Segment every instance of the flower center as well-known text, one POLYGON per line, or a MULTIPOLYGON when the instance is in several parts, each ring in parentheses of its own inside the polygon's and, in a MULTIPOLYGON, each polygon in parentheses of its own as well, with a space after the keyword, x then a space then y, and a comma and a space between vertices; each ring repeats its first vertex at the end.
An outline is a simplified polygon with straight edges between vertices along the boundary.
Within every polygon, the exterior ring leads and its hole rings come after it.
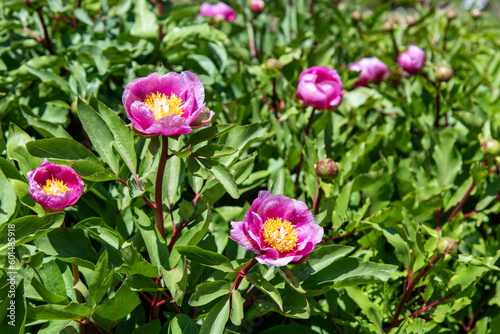
POLYGON ((44 192, 48 195, 56 195, 59 193, 69 191, 74 189, 68 187, 63 181, 57 179, 52 176, 52 179, 48 179, 45 184, 42 188, 44 192))
POLYGON ((265 243, 274 249, 281 253, 285 253, 291 251, 296 245, 298 240, 297 233, 293 226, 288 220, 282 221, 282 218, 268 218, 264 224, 263 235, 265 243))
POLYGON ((156 94, 152 93, 146 96, 145 103, 150 107, 154 114, 156 121, 158 121, 162 118, 169 115, 176 114, 180 116, 183 115, 183 109, 181 106, 182 102, 181 98, 177 97, 175 93, 171 93, 170 99, 165 94, 157 92, 156 94))

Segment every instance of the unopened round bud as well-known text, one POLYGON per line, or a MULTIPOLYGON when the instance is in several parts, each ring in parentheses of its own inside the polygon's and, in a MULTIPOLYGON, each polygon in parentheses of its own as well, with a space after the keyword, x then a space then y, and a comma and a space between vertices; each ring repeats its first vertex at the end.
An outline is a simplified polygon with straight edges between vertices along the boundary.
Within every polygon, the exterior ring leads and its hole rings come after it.
POLYGON ((483 149, 485 154, 495 157, 500 155, 500 144, 497 140, 493 139, 489 139, 483 143, 483 149))
POLYGON ((475 20, 479 19, 483 16, 483 12, 481 10, 477 9, 473 9, 470 14, 471 14, 471 17, 475 20))
POLYGON ((350 16, 351 20, 354 22, 358 22, 362 21, 362 15, 361 11, 357 11, 357 10, 353 12, 352 12, 350 16))
POLYGON ((438 81, 444 81, 446 82, 450 80, 453 76, 453 71, 448 67, 444 66, 440 66, 435 69, 435 76, 438 81))
POLYGON ((264 65, 265 69, 270 70, 280 70, 282 69, 282 65, 278 59, 274 58, 269 58, 264 65))
POLYGON ((385 22, 382 27, 382 30, 387 32, 391 32, 393 30, 394 22, 392 21, 387 21, 389 22, 385 22))
POLYGON ((248 7, 252 10, 258 12, 262 11, 265 5, 264 1, 262 0, 248 0, 247 3, 248 7))
POLYGON ((322 179, 326 181, 329 181, 336 178, 339 174, 339 170, 338 166, 335 161, 329 158, 327 158, 317 163, 315 167, 316 172, 318 176, 322 179))
POLYGON ((437 248, 438 252, 442 254, 448 254, 452 256, 456 255, 457 253, 458 246, 457 242, 453 239, 448 237, 443 237, 445 238, 440 239, 438 243, 437 248))
POLYGON ((458 14, 455 10, 449 10, 446 14, 448 20, 451 21, 457 18, 458 14))
POLYGON ((407 17, 406 18, 406 22, 408 25, 409 26, 413 26, 417 23, 417 19, 415 17, 411 16, 407 17))

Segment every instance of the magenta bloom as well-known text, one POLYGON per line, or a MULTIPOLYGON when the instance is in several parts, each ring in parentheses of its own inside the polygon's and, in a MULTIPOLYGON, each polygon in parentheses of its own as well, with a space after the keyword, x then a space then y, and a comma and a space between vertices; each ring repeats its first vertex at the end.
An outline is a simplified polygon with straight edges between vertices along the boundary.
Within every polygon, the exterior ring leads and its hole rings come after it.
POLYGON ((206 16, 210 17, 223 19, 231 22, 235 20, 236 13, 233 9, 223 2, 219 2, 216 4, 212 5, 206 2, 201 5, 199 16, 206 16))
POLYGON ((84 184, 80 176, 69 166, 63 166, 53 163, 49 163, 47 159, 44 159, 43 163, 33 171, 27 173, 29 184, 29 191, 32 198, 43 207, 53 210, 58 210, 76 203, 83 193, 84 188, 84 184))
POLYGON ((122 101, 128 117, 136 130, 149 135, 158 134, 168 136, 191 133, 192 129, 209 123, 214 112, 206 110, 204 100, 205 95, 203 85, 196 75, 188 71, 179 73, 171 72, 164 75, 153 73, 146 77, 135 79, 127 85, 122 97, 122 101))
POLYGON ((247 3, 251 10, 258 12, 262 11, 263 7, 264 9, 265 4, 263 0, 248 0, 247 3))
POLYGON ((321 240, 324 232, 323 228, 315 223, 313 216, 304 202, 289 198, 283 195, 273 195, 267 191, 260 191, 257 199, 255 199, 242 222, 231 222, 232 228, 229 236, 247 250, 252 250, 257 254, 256 258, 259 263, 274 266, 284 266, 292 262, 298 261, 310 253, 321 240))
POLYGON ((380 81, 384 79, 389 74, 389 70, 387 66, 381 61, 375 57, 370 58, 363 58, 357 62, 353 62, 348 65, 349 70, 359 72, 361 72, 358 81, 354 83, 354 87, 366 86, 370 82, 374 80, 380 81))
POLYGON ((426 56, 424 51, 417 46, 413 45, 408 46, 408 50, 400 54, 397 60, 400 66, 408 73, 413 74, 419 71, 424 67, 426 60, 426 56))
POLYGON ((300 73, 297 91, 298 95, 307 105, 312 106, 318 109, 328 109, 333 110, 341 103, 343 94, 343 85, 336 70, 331 69, 325 66, 314 66, 300 73))

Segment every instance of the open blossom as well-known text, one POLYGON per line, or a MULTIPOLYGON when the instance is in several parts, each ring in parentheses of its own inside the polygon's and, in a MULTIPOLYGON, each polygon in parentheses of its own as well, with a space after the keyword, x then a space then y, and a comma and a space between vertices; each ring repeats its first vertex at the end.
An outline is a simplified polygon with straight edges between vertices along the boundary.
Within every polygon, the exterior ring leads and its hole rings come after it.
POLYGON ((303 100, 305 104, 312 106, 318 109, 328 109, 333 110, 341 103, 344 92, 343 91, 343 85, 337 72, 337 71, 325 66, 314 66, 300 73, 297 91, 298 96, 303 100))
POLYGON ((84 188, 84 184, 80 176, 69 166, 63 166, 53 163, 49 163, 46 158, 42 164, 33 171, 27 173, 29 184, 29 191, 32 198, 43 207, 53 210, 58 210, 74 204, 82 195, 84 188))
POLYGON ((230 22, 234 21, 236 13, 233 9, 223 2, 219 2, 212 5, 206 2, 201 5, 199 16, 204 16, 213 17, 213 18, 226 20, 230 22))
POLYGON ((260 191, 257 199, 255 199, 242 222, 231 222, 232 228, 229 236, 247 250, 252 250, 257 254, 256 258, 259 263, 274 266, 284 266, 292 262, 298 261, 310 253, 321 240, 324 232, 323 228, 315 223, 313 216, 304 202, 289 198, 283 195, 273 195, 267 191, 260 191))
POLYGON ((413 74, 419 71, 424 67, 426 60, 426 56, 424 51, 417 46, 413 45, 408 46, 408 50, 400 54, 397 60, 400 66, 408 73, 413 74))
POLYGON ((370 58, 363 58, 357 62, 353 62, 348 65, 349 70, 353 71, 360 72, 359 80, 354 83, 354 87, 366 86, 370 82, 374 80, 382 80, 389 74, 389 70, 387 66, 381 61, 375 57, 370 58))
POLYGON ((135 79, 127 85, 122 97, 122 101, 128 117, 137 131, 150 135, 155 134, 170 136, 191 133, 192 129, 209 123, 214 113, 205 108, 204 98, 205 94, 203 85, 196 75, 188 71, 179 73, 171 72, 164 75, 153 73, 146 77, 135 79))

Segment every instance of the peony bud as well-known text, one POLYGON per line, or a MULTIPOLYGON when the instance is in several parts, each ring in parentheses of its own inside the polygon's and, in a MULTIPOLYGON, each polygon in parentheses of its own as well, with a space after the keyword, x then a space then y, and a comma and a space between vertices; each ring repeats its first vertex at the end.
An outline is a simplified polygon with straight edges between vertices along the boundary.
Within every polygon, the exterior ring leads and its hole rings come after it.
POLYGON ((483 16, 483 12, 481 10, 477 9, 473 9, 471 12, 471 17, 475 20, 479 19, 483 16))
POLYGON ((448 20, 451 21, 457 18, 458 14, 455 10, 449 10, 446 14, 448 20))
POLYGON ((359 11, 355 11, 351 13, 350 17, 352 21, 357 23, 358 22, 362 21, 363 17, 361 12, 359 11))
POLYGON ((253 11, 259 12, 262 11, 265 5, 264 1, 262 0, 248 0, 247 2, 247 6, 253 11))
POLYGON ((445 66, 440 66, 435 69, 435 76, 438 81, 444 81, 446 82, 450 80, 453 76, 453 71, 449 68, 445 66))
POLYGON ((382 30, 388 32, 392 32, 393 30, 394 22, 392 21, 387 21, 389 22, 385 22, 382 27, 382 30))
POLYGON ((271 59, 268 59, 264 65, 263 64, 264 69, 273 71, 276 70, 281 70, 283 66, 282 65, 278 59, 274 58, 269 58, 271 59))
POLYGON ((339 174, 339 170, 338 166, 332 159, 328 158, 321 161, 316 164, 315 169, 317 174, 321 179, 325 181, 329 181, 336 178, 339 174))
POLYGON ((442 254, 448 254, 454 257, 457 253, 458 246, 457 242, 453 239, 448 237, 443 237, 445 238, 440 239, 438 243, 437 248, 438 252, 442 254))
POLYGON ((497 140, 493 139, 490 139, 483 143, 483 149, 485 154, 495 157, 500 155, 500 144, 497 140))
POLYGON ((417 19, 415 17, 411 16, 410 16, 406 18, 406 22, 408 25, 409 26, 413 26, 417 23, 417 19))

